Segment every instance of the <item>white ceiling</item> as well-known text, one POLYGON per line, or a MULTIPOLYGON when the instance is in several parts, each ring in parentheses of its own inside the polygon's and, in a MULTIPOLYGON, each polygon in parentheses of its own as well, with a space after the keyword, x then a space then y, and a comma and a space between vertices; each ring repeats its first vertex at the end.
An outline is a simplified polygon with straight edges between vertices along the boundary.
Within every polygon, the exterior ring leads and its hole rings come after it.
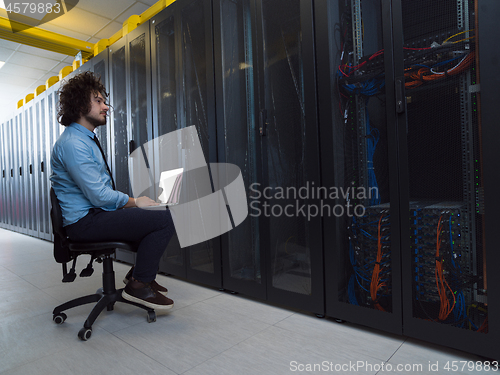
MULTIPOLYGON (((57 76, 63 67, 72 65, 74 57, 8 41, 0 38, 0 61, 6 62, 4 66, 0 68, 0 123, 12 118, 17 108, 17 102, 28 94, 33 93, 38 86, 45 85, 47 79, 53 76, 57 76)), ((78 4, 67 13, 47 23, 42 24, 40 28, 44 29, 91 43, 95 43, 101 39, 109 38, 116 33, 130 16, 135 14, 139 15, 159 0, 79 0, 78 4)), ((7 17, 6 11, 0 8, 0 16, 7 17)), ((1 8, 4 0, 0 0, 1 8)))

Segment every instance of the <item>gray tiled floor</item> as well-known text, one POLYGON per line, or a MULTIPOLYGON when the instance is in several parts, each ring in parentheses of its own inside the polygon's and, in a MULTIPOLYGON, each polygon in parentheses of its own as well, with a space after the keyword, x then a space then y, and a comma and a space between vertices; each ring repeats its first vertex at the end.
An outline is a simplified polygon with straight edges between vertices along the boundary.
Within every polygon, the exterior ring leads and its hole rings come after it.
MULTIPOLYGON (((91 293, 100 287, 101 277, 78 278, 72 284, 62 284, 60 266, 52 259, 52 243, 5 230, 0 229, 0 371, 2 375, 23 374, 121 374, 187 374, 192 375, 320 373, 351 374, 384 374, 377 368, 383 361, 393 366, 392 374, 433 374, 445 372, 442 368, 447 361, 474 361, 480 359, 473 355, 349 324, 340 324, 303 313, 282 308, 159 275, 158 281, 169 288, 169 295, 175 302, 175 306, 170 313, 158 317, 157 322, 148 324, 143 310, 125 304, 115 304, 115 311, 102 313, 94 324, 92 338, 86 342, 79 341, 77 334, 90 310, 88 305, 69 310, 66 322, 62 325, 53 324, 51 311, 58 304, 78 296, 91 293), (302 372, 300 366, 325 364, 344 365, 344 371, 336 371, 330 367, 321 367, 316 373, 306 366, 302 372), (407 365, 421 365, 412 371, 395 371, 398 364, 407 365), (429 369, 429 364, 438 362, 441 370, 429 369), (362 364, 359 368, 346 365, 362 364)), ((116 281, 118 286, 130 266, 115 262, 116 281)), ((453 372, 473 375, 478 371, 453 372)))

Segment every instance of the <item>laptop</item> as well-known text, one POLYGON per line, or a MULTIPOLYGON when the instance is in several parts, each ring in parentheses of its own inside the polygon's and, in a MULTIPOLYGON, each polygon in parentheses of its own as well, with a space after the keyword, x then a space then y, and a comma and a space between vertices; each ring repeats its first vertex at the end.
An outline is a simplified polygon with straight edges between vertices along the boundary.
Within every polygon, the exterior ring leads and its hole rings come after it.
POLYGON ((159 191, 162 191, 158 198, 160 205, 143 207, 141 208, 145 209, 153 210, 158 209, 163 209, 164 207, 174 205, 179 203, 181 190, 183 172, 183 168, 177 168, 179 169, 170 170, 162 172, 160 176, 159 186, 159 191))

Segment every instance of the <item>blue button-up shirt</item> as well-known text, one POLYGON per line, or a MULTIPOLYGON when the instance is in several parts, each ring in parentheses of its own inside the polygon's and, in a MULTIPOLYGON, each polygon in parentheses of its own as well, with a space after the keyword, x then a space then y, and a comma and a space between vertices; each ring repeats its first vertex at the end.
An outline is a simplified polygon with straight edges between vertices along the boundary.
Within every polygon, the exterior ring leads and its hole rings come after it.
POLYGON ((93 139, 96 135, 78 123, 71 123, 64 131, 54 145, 51 156, 52 173, 50 179, 61 207, 63 219, 63 227, 72 224, 85 217, 91 208, 100 208, 107 211, 112 211, 122 207, 128 202, 129 196, 112 188, 111 178, 107 170, 106 165, 99 148, 93 139))

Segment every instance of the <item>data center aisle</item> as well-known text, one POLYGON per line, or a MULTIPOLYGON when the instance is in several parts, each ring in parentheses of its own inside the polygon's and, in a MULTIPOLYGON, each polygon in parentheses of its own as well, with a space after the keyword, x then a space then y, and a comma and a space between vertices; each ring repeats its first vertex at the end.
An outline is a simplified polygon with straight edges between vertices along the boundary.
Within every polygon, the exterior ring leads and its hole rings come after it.
MULTIPOLYGON (((492 373, 474 363, 481 359, 469 354, 349 324, 339 324, 333 321, 290 310, 160 275, 158 281, 169 288, 169 297, 175 301, 175 308, 167 315, 159 316, 157 322, 148 324, 144 312, 132 306, 116 304, 114 312, 104 312, 96 321, 91 339, 86 342, 79 341, 77 334, 91 307, 83 306, 69 311, 67 320, 62 326, 52 323, 52 309, 60 303, 81 295, 92 293, 100 286, 100 275, 89 278, 78 278, 72 284, 62 284, 60 266, 52 258, 52 243, 0 228, 0 374, 45 374, 49 375, 66 374, 187 374, 192 375, 320 373, 351 374, 382 374, 386 373, 401 374, 432 374, 450 372, 458 374, 492 373), (458 367, 458 371, 452 371, 453 360, 458 367), (448 362, 449 372, 444 368, 448 362)), ((121 287, 123 277, 130 267, 126 264, 115 263, 117 286, 121 287)), ((82 259, 77 266, 78 270, 86 266, 82 259)), ((101 273, 99 264, 94 273, 101 273)))

